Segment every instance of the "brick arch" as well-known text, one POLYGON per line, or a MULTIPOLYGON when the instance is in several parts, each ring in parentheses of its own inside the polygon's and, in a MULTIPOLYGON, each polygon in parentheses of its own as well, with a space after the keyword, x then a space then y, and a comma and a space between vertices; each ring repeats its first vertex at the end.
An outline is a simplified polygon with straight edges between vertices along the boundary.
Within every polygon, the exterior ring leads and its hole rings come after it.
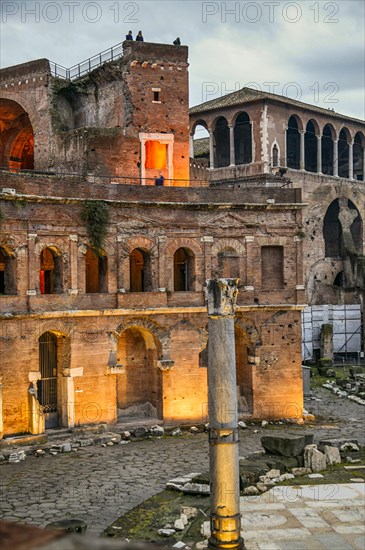
POLYGON ((31 332, 33 341, 38 341, 39 337, 46 332, 50 332, 59 336, 63 336, 70 339, 73 335, 74 328, 73 324, 60 320, 51 320, 38 324, 37 327, 31 332))
POLYGON ((130 254, 134 249, 139 248, 144 250, 148 252, 152 255, 157 255, 158 248, 153 240, 143 236, 137 236, 130 239, 125 243, 124 247, 126 251, 130 254))
POLYGON ((218 254, 220 252, 228 248, 231 248, 235 250, 239 255, 243 255, 245 252, 245 246, 239 241, 236 239, 226 238, 224 239, 220 239, 219 241, 215 241, 212 247, 211 251, 211 255, 214 256, 218 254))
POLYGON ((169 242, 165 250, 166 256, 173 256, 177 249, 181 248, 185 248, 189 249, 193 252, 195 256, 203 255, 203 251, 201 246, 195 239, 187 238, 176 238, 169 242))
POLYGON ((42 251, 48 248, 57 256, 60 257, 64 255, 64 252, 60 246, 60 245, 53 242, 37 242, 35 246, 35 254, 39 256, 41 255, 42 251))
POLYGON ((136 317, 134 318, 128 319, 119 324, 117 328, 109 334, 116 342, 120 335, 126 330, 130 328, 135 328, 149 331, 156 339, 161 345, 164 357, 169 357, 170 343, 170 332, 163 328, 160 324, 153 320, 140 317, 136 317))

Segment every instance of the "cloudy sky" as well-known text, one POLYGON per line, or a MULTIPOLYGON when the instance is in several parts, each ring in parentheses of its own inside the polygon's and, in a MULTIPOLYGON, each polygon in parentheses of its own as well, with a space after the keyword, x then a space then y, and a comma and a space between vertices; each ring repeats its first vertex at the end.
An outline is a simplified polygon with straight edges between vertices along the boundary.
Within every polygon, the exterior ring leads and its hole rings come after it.
POLYGON ((221 1, 175 0, 139 0, 133 1, 103 0, 93 1, 83 0, 35 1, 1 0, 1 39, 0 62, 2 67, 45 57, 64 66, 69 67, 123 40, 130 28, 135 35, 141 28, 146 41, 170 43, 178 36, 189 48, 190 76, 190 102, 191 106, 247 86, 287 96, 363 119, 365 106, 364 89, 364 53, 365 3, 361 0, 296 0, 221 1))

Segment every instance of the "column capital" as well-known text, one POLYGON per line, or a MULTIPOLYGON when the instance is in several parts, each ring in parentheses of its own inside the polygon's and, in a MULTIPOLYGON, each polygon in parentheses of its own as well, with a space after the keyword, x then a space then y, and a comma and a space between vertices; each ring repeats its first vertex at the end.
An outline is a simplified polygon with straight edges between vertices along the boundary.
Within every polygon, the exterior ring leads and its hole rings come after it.
POLYGON ((205 285, 205 300, 209 316, 216 317, 223 317, 234 316, 234 312, 238 291, 237 284, 238 286, 239 279, 207 279, 205 285))
POLYGON ((200 240, 202 241, 200 242, 212 242, 214 241, 214 237, 212 236, 202 236, 200 240))
POLYGON ((76 234, 70 234, 69 236, 69 240, 75 242, 79 241, 78 240, 78 235, 76 234))

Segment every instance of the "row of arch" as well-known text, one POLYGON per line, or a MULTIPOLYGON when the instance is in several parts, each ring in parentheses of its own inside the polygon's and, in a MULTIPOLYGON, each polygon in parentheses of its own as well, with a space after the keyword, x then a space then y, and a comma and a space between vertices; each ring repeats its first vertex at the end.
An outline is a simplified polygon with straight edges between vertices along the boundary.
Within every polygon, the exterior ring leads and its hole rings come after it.
MULTIPOLYGON (((170 337, 170 333, 153 321, 147 321, 141 318, 123 323, 121 329, 112 333, 115 341, 115 349, 112 362, 120 366, 121 370, 117 372, 116 387, 116 404, 120 415, 128 415, 140 405, 149 404, 148 414, 163 420, 163 369, 157 367, 164 357, 169 356, 169 343, 166 350, 166 342, 170 337)), ((50 327, 39 335, 38 344, 39 377, 35 385, 36 396, 45 417, 46 429, 60 425, 64 416, 62 406, 73 406, 73 396, 67 396, 70 402, 62 395, 63 389, 62 378, 65 372, 69 372, 72 367, 72 355, 70 351, 72 343, 72 337, 50 327)), ((249 357, 255 355, 255 347, 260 344, 259 335, 254 323, 248 319, 235 318, 236 380, 239 412, 250 413, 252 409, 253 383, 249 357)), ((180 321, 188 329, 205 333, 199 337, 201 348, 193 363, 198 367, 207 367, 206 359, 207 341, 206 330, 197 329, 187 321, 180 321)), ((85 371, 82 376, 88 376, 85 371)))
POLYGON ((299 116, 293 115, 289 118, 286 136, 287 167, 317 173, 359 180, 364 180, 364 135, 358 131, 353 137, 347 128, 343 127, 337 135, 333 126, 328 123, 320 130, 318 123, 314 119, 309 120, 304 128, 299 116))
MULTIPOLYGON (((40 254, 39 273, 39 288, 40 294, 59 294, 64 292, 64 270, 62 253, 55 245, 43 249, 40 254)), ((150 250, 142 247, 136 247, 129 253, 129 260, 130 292, 147 292, 155 290, 153 286, 152 261, 153 257, 150 250)), ((88 247, 84 256, 85 266, 85 293, 108 293, 108 257, 104 251, 95 252, 92 248, 88 247)), ((193 250, 187 247, 180 247, 173 253, 173 291, 195 291, 196 269, 195 254, 193 250)), ((16 255, 9 247, 0 246, 0 294, 16 294, 16 255)), ((214 263, 216 267, 215 275, 219 277, 231 277, 236 278, 240 277, 239 253, 231 247, 227 247, 218 253, 214 263)))
MULTIPOLYGON (((277 142, 273 143, 271 151, 271 163, 273 167, 281 165, 289 168, 364 181, 364 161, 365 138, 362 132, 351 133, 349 129, 344 127, 337 133, 333 125, 328 123, 321 128, 315 119, 309 120, 305 127, 299 116, 292 114, 288 120, 286 132, 286 151, 283 155, 277 142)), ((209 133, 209 160, 210 168, 218 168, 253 163, 252 120, 247 112, 238 112, 230 123, 223 115, 216 118, 210 128, 203 119, 197 120, 192 127, 191 136, 191 156, 194 156, 193 138, 197 129, 204 130, 209 133)), ((203 150, 202 156, 207 155, 203 150)))

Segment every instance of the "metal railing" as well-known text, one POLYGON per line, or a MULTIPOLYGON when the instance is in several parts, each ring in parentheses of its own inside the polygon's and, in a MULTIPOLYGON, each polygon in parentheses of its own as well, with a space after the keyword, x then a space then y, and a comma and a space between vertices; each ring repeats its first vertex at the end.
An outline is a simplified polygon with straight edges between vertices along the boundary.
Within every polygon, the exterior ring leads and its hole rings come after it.
POLYGON ((123 56, 122 42, 103 51, 69 68, 63 67, 63 66, 50 61, 50 67, 52 76, 62 79, 71 81, 79 78, 106 63, 112 61, 119 59, 123 56))

